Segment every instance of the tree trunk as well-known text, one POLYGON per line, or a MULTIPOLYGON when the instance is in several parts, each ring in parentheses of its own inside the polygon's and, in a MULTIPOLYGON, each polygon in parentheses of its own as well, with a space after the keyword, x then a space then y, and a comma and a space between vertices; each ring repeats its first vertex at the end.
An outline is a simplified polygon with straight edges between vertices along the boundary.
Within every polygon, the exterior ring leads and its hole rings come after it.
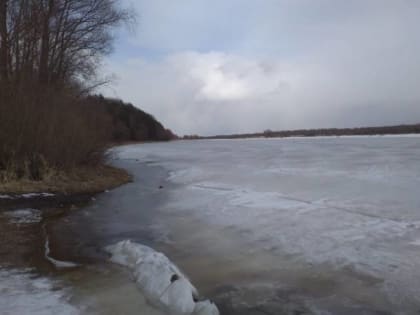
POLYGON ((50 40, 50 21, 53 11, 54 4, 54 0, 48 0, 48 6, 47 11, 44 17, 43 25, 42 30, 41 47, 39 67, 39 81, 42 83, 48 83, 49 79, 48 66, 49 62, 50 40))
POLYGON ((4 81, 8 80, 8 40, 7 19, 7 14, 8 0, 0 0, 0 79, 4 81))

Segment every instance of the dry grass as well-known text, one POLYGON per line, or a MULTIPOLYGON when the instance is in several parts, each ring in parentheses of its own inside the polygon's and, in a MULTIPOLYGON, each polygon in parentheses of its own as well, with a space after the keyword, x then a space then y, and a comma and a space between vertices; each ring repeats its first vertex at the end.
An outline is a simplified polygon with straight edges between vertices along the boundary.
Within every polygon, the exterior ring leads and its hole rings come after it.
POLYGON ((36 181, 25 179, 16 180, 0 183, 0 193, 5 194, 18 194, 34 192, 39 192, 62 193, 69 194, 96 193, 117 187, 123 184, 130 182, 133 178, 125 170, 106 165, 78 167, 66 172, 52 172, 40 181, 36 181))

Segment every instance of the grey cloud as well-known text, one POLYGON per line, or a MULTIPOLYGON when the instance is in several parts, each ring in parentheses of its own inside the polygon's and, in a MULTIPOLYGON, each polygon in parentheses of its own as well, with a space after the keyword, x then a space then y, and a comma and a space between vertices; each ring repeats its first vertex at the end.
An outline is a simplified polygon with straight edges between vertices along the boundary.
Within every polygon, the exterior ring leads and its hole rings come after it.
POLYGON ((420 1, 330 1, 326 0, 266 1, 182 1, 172 2, 157 0, 155 1, 139 1, 137 5, 142 14, 138 38, 130 39, 137 46, 161 51, 166 56, 156 59, 144 58, 140 55, 130 60, 110 59, 108 70, 120 77, 113 89, 103 92, 124 98, 151 112, 179 134, 189 133, 212 134, 219 133, 257 131, 268 128, 276 129, 373 125, 420 122, 420 61, 420 38, 417 31, 420 25, 420 1))

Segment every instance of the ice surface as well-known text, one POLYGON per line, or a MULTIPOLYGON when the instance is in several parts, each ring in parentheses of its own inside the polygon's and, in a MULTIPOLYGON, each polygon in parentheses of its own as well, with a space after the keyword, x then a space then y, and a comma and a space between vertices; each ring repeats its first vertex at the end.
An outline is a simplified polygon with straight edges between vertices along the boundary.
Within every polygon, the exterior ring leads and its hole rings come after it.
POLYGON ((5 315, 54 315, 58 314, 63 315, 79 315, 80 311, 75 307, 69 304, 67 300, 68 296, 66 292, 56 287, 56 283, 49 279, 42 277, 37 277, 28 270, 9 270, 0 268, 0 314, 5 315))
POLYGON ((126 240, 113 245, 107 246, 106 249, 112 256, 111 261, 122 265, 128 267, 132 270, 137 286, 150 302, 166 311, 170 314, 177 315, 187 315, 194 314, 207 315, 219 314, 214 304, 203 302, 199 304, 194 301, 198 298, 198 292, 186 277, 164 254, 157 252, 146 246, 126 240))
POLYGON ((420 236, 420 138, 416 136, 396 136, 392 137, 330 137, 283 139, 265 139, 177 142, 166 144, 152 144, 122 148, 119 154, 120 158, 135 158, 141 161, 152 161, 170 171, 169 180, 177 184, 164 210, 172 214, 176 211, 185 216, 192 215, 211 224, 235 230, 248 240, 270 250, 276 250, 280 254, 294 255, 300 261, 315 264, 328 264, 338 269, 346 267, 382 280, 382 287, 398 304, 405 300, 420 306, 420 273, 420 253, 418 247, 420 236))
POLYGON ((415 240, 409 243, 412 245, 416 246, 420 246, 420 239, 416 239, 418 240, 415 240))

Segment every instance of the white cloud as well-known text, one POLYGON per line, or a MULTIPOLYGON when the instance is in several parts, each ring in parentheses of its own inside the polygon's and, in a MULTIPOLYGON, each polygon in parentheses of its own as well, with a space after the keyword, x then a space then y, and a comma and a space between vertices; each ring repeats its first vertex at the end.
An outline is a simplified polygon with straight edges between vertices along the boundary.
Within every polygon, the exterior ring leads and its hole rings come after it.
POLYGON ((108 90, 104 90, 105 94, 121 97, 152 113, 179 134, 200 132, 201 133, 232 132, 238 129, 244 131, 248 129, 258 130, 267 122, 265 118, 267 112, 271 118, 275 116, 273 111, 281 113, 287 105, 282 106, 278 102, 291 96, 292 85, 296 84, 298 75, 289 65, 283 65, 278 62, 265 60, 255 60, 219 52, 204 53, 186 52, 169 56, 162 60, 153 62, 140 59, 132 59, 123 64, 111 64, 109 71, 119 74, 116 83, 113 87, 115 94, 108 90), (261 116, 258 122, 250 122, 253 118, 261 116))
POLYGON ((201 87, 198 93, 198 98, 205 101, 236 101, 253 100, 268 94, 276 92, 281 88, 283 84, 287 84, 286 79, 291 80, 287 76, 286 69, 280 71, 280 65, 274 62, 254 60, 235 55, 229 55, 225 53, 217 53, 213 52, 204 54, 193 53, 185 54, 189 61, 189 65, 191 78, 199 82, 201 87))

